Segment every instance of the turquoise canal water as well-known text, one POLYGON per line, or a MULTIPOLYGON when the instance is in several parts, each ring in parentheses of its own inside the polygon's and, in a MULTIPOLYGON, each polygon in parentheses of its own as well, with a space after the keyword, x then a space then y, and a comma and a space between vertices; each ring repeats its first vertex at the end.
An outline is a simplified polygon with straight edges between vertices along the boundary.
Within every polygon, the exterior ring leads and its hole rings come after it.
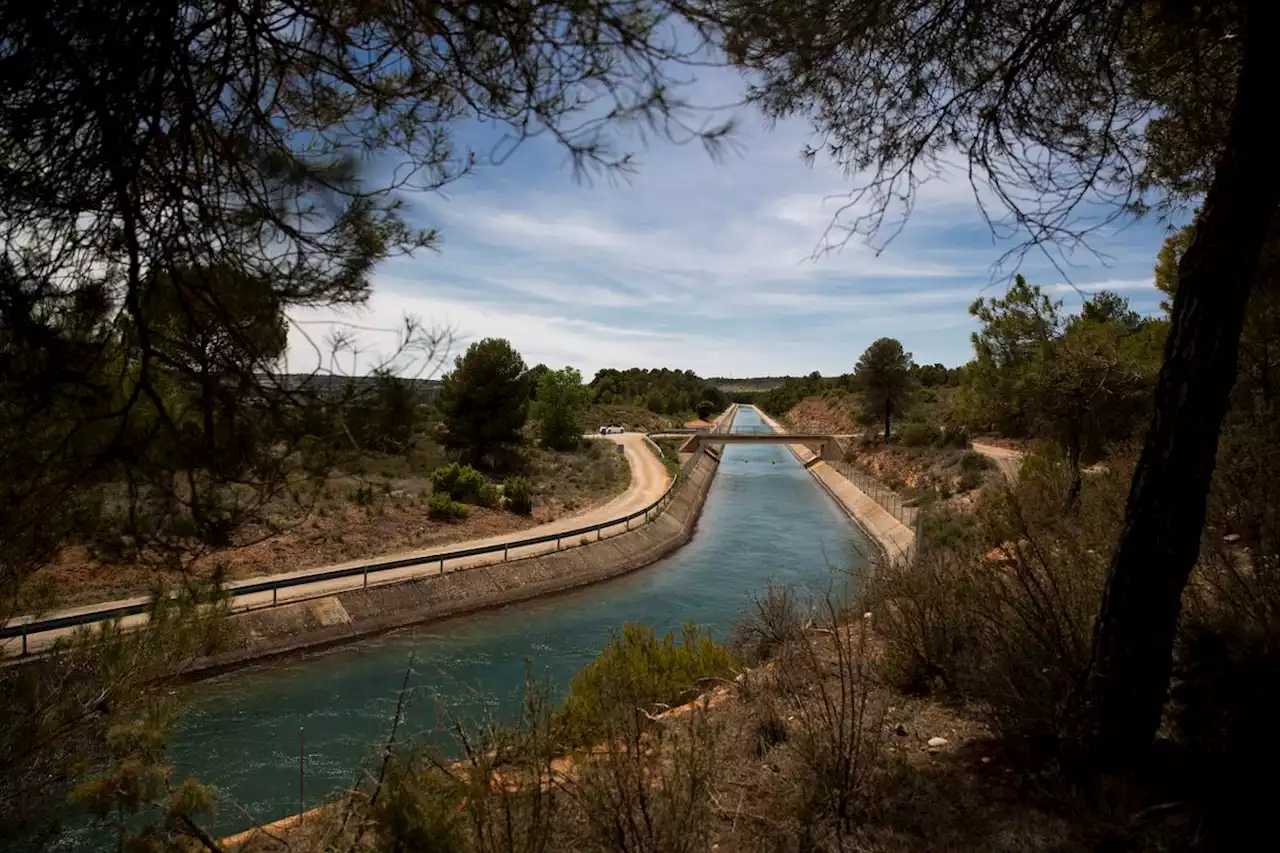
MULTIPOLYGON (((386 738, 402 682, 412 659, 411 698, 402 734, 436 738, 446 710, 465 721, 508 716, 519 708, 527 660, 538 677, 547 679, 553 692, 562 696, 572 675, 595 657, 615 629, 627 621, 645 622, 667 632, 693 619, 723 639, 769 581, 825 591, 835 570, 861 567, 870 546, 783 445, 727 446, 693 540, 669 559, 622 578, 571 593, 390 634, 323 654, 236 673, 195 686, 201 699, 187 715, 173 749, 177 769, 217 788, 221 804, 211 830, 228 833, 295 812, 298 808, 300 728, 305 730, 305 798, 311 805, 354 782, 358 768, 386 738)), ((759 431, 763 423, 752 409, 741 409, 734 431, 759 431)))

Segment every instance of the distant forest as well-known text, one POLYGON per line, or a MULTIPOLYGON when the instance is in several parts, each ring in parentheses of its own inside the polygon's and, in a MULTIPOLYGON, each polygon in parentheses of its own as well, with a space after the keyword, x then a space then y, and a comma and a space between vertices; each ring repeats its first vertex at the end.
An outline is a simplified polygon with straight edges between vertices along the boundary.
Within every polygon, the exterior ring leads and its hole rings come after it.
POLYGON ((704 410, 719 411, 729 404, 729 396, 712 381, 703 379, 690 371, 632 368, 627 370, 605 369, 598 371, 589 386, 592 399, 601 404, 631 404, 643 406, 658 414, 676 414, 697 411, 704 400, 711 405, 704 410))

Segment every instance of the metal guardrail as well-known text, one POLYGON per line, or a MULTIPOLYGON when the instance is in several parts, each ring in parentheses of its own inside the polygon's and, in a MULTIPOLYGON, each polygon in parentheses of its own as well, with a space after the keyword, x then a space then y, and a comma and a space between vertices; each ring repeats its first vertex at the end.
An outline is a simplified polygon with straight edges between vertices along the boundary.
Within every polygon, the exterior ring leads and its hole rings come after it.
MULTIPOLYGON (((646 506, 627 515, 604 522, 564 531, 500 544, 449 551, 332 569, 296 577, 268 579, 240 584, 228 588, 234 598, 268 591, 273 593, 273 606, 277 603, 279 590, 342 578, 363 576, 362 588, 368 586, 370 574, 439 562, 442 575, 446 561, 501 552, 506 562, 509 550, 555 542, 559 551, 562 541, 595 533, 599 542, 604 530, 624 524, 630 529, 630 522, 643 516, 647 523, 650 514, 669 503, 681 478, 676 475, 661 496, 646 506)), ((69 615, 0 626, 0 640, 22 637, 22 654, 27 654, 27 641, 30 636, 149 612, 155 604, 150 600, 69 615)))
POLYGON ((870 474, 847 462, 839 461, 827 464, 851 482, 906 527, 916 531, 920 516, 920 508, 911 506, 907 506, 902 497, 870 474))

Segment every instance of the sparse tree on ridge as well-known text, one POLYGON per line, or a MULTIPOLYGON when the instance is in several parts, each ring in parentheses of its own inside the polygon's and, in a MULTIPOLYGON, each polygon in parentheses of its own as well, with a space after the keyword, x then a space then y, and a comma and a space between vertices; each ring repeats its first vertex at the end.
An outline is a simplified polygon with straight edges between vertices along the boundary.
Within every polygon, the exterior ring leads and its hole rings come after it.
POLYGON ((864 405, 870 410, 883 416, 885 445, 890 444, 892 416, 903 412, 910 400, 915 384, 911 374, 912 356, 905 352, 900 342, 891 338, 881 338, 872 343, 860 357, 855 370, 855 376, 864 405))
POLYGON ((539 421, 541 441, 548 447, 558 450, 569 450, 575 447, 581 439, 582 428, 579 421, 579 416, 587 396, 580 372, 571 366, 557 370, 548 370, 542 374, 532 413, 539 421))
POLYGON ((1147 412, 1165 331, 1161 324, 1143 320, 1121 296, 1102 290, 1084 303, 1078 315, 1063 316, 1061 301, 1054 301, 1020 275, 1003 298, 978 299, 969 309, 981 325, 971 336, 975 357, 967 367, 959 396, 953 400, 952 418, 978 429, 994 426, 1006 435, 1045 437, 1056 441, 1064 451, 1073 476, 1068 503, 1073 506, 1081 487, 1081 460, 1085 453, 1098 453, 1109 443, 1128 439, 1147 412))
POLYGON ((471 345, 464 354, 457 357, 454 370, 445 376, 436 403, 445 426, 444 446, 460 452, 464 460, 481 466, 494 463, 493 454, 519 444, 528 413, 529 397, 525 362, 506 339, 485 339, 471 345))

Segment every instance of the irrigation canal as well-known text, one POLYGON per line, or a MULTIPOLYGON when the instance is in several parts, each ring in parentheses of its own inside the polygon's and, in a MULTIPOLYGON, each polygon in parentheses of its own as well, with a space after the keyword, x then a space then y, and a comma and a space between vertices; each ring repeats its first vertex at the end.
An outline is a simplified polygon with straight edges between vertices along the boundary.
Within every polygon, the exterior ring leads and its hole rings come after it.
MULTIPOLYGON (((352 784, 358 770, 387 735, 401 685, 411 658, 411 698, 401 735, 443 739, 438 729, 450 713, 465 721, 508 717, 519 709, 528 661, 538 679, 546 678, 554 694, 563 694, 572 675, 595 657, 617 627, 630 620, 652 624, 660 631, 676 630, 692 619, 723 639, 769 580, 819 592, 831 582, 833 570, 860 567, 871 547, 784 445, 729 445, 708 497, 698 530, 689 544, 664 561, 613 581, 561 595, 406 630, 317 655, 241 671, 193 686, 199 698, 186 715, 172 747, 177 777, 192 776, 218 789, 220 806, 208 828, 223 835, 298 811, 300 734, 305 733, 305 799, 309 806, 352 784)), ((741 408, 733 431, 760 431, 763 425, 754 409, 741 408)))

